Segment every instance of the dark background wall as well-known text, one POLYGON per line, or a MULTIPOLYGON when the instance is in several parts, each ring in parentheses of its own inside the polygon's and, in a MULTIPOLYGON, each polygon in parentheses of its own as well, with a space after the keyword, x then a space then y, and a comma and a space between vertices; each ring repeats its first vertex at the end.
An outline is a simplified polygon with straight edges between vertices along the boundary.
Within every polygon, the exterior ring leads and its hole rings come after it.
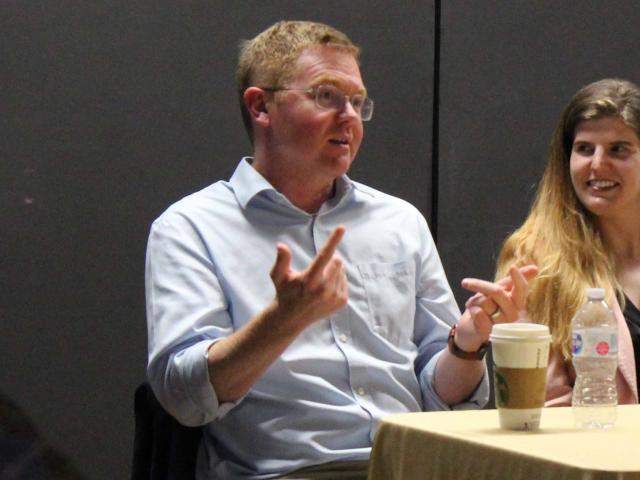
POLYGON ((640 82, 640 51, 637 46, 640 11, 635 0, 596 0, 404 1, 245 1, 155 2, 146 0, 98 2, 5 0, 0 7, 0 391, 18 403, 33 420, 45 438, 93 480, 128 477, 133 429, 132 398, 135 386, 143 381, 146 355, 143 285, 144 252, 149 223, 173 201, 220 178, 227 178, 240 157, 251 152, 238 113, 233 78, 238 39, 252 36, 281 18, 322 20, 347 32, 363 49, 363 77, 377 105, 374 120, 365 127, 365 140, 351 176, 408 200, 424 211, 437 235, 441 255, 459 303, 468 295, 457 287, 464 275, 492 277, 495 252, 505 235, 523 219, 540 173, 552 128, 565 102, 581 85, 605 76, 620 75, 640 82), (439 41, 439 58, 433 51, 439 41))
POLYGON ((240 119, 233 78, 239 39, 250 38, 281 18, 324 21, 348 33, 363 50, 363 76, 376 105, 375 119, 366 126, 365 141, 351 176, 407 199, 429 214, 431 207, 431 153, 434 19, 432 2, 322 1, 201 1, 197 2, 8 0, 0 3, 0 392, 24 409, 45 438, 91 479, 122 479, 128 477, 133 433, 133 391, 145 376, 146 346, 143 279, 146 239, 150 222, 173 201, 214 181, 228 178, 241 156, 251 153, 240 119))

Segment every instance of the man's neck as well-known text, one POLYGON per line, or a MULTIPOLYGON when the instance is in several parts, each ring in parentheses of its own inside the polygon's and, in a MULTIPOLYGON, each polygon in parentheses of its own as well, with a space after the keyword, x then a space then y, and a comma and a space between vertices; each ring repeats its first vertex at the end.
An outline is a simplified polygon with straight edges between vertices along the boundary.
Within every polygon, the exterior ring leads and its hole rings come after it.
POLYGON ((252 165, 277 191, 283 195, 294 205, 310 214, 314 214, 321 208, 322 204, 335 195, 335 179, 311 179, 302 173, 298 175, 294 175, 291 169, 281 166, 275 166, 269 163, 259 162, 254 159, 252 165), (283 175, 283 170, 288 170, 288 175, 283 175))

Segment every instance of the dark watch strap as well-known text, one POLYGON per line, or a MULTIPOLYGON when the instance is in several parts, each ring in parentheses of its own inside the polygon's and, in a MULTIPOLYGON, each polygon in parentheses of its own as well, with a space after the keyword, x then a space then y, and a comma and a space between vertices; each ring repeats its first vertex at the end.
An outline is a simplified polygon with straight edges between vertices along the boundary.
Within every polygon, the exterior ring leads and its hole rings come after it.
POLYGON ((449 333, 448 340, 448 350, 455 356, 461 359, 466 360, 482 360, 486 353, 489 346, 489 342, 483 343, 477 351, 473 352, 468 352, 461 349, 456 345, 455 340, 455 335, 457 324, 453 325, 449 333))

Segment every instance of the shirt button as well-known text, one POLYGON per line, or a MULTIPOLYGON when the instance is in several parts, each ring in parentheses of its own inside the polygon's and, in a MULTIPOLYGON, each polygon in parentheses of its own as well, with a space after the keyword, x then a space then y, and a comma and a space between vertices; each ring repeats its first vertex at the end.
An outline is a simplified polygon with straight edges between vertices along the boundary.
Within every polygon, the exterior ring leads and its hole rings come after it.
POLYGON ((341 334, 339 337, 340 342, 345 343, 346 343, 348 339, 346 335, 345 334, 341 334))
POLYGON ((357 390, 358 395, 363 396, 365 393, 365 389, 362 387, 358 387, 357 390))

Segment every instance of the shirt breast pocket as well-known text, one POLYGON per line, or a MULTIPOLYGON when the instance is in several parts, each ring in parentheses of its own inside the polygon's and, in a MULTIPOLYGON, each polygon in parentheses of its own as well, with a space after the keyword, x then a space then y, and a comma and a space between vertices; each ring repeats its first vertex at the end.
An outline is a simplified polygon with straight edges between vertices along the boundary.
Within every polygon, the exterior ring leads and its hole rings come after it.
POLYGON ((396 345, 401 345, 412 339, 415 310, 415 264, 410 261, 391 263, 362 263, 357 265, 365 289, 371 324, 373 330, 396 345))

